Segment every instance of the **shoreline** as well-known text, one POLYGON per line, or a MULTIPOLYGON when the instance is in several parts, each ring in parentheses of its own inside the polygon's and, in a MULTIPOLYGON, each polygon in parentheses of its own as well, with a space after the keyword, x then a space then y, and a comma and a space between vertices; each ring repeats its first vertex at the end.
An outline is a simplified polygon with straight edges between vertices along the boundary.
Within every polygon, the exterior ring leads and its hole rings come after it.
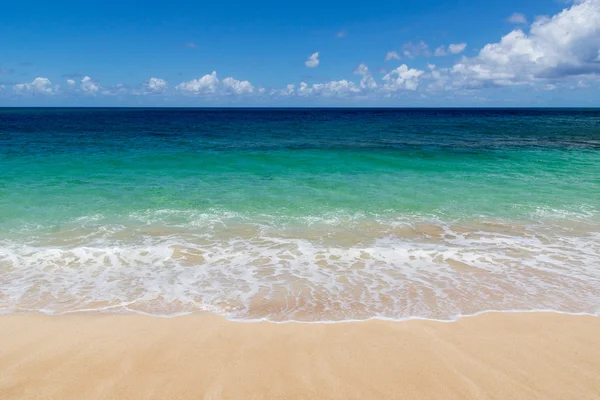
POLYGON ((57 315, 0 315, 0 396, 3 400, 55 398, 66 399, 199 399, 274 399, 390 399, 394 398, 429 399, 600 399, 600 316, 572 315, 553 312, 490 312, 446 322, 414 319, 402 321, 374 320, 338 323, 274 323, 266 321, 240 324, 212 314, 199 314, 165 318, 128 314, 88 312, 57 315))
POLYGON ((253 319, 229 317, 220 313, 211 311, 196 311, 171 314, 153 314, 135 310, 105 311, 111 309, 91 309, 89 310, 77 310, 58 312, 30 311, 20 312, 6 312, 0 311, 0 318, 7 316, 55 317, 70 316, 84 316, 88 317, 101 316, 132 316, 164 319, 168 320, 185 317, 216 317, 232 323, 260 323, 280 325, 292 324, 307 325, 326 325, 356 323, 378 322, 401 323, 415 321, 442 323, 454 323, 464 319, 472 318, 490 314, 553 314, 569 316, 600 317, 600 311, 595 313, 562 311, 550 309, 541 309, 521 310, 517 309, 497 310, 484 310, 469 314, 464 314, 452 316, 447 319, 440 319, 416 316, 397 318, 376 316, 364 319, 322 320, 285 320, 279 321, 266 318, 253 319))

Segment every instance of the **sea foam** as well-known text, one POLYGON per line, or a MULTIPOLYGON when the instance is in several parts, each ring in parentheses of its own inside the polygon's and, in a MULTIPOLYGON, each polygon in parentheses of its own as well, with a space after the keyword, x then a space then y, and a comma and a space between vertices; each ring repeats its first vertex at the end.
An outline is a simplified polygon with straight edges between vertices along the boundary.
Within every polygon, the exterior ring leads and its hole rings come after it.
POLYGON ((394 319, 423 318, 446 320, 487 310, 552 310, 577 313, 597 313, 600 309, 600 235, 594 225, 565 221, 539 222, 534 225, 502 221, 444 223, 440 221, 358 220, 351 223, 333 223, 330 219, 302 224, 285 225, 246 221, 205 224, 203 229, 192 223, 186 229, 151 225, 132 227, 104 225, 41 235, 29 241, 2 240, 0 247, 0 310, 12 313, 35 312, 57 313, 79 311, 137 312, 155 315, 176 315, 207 311, 242 320, 301 321, 339 321, 378 318, 394 319))

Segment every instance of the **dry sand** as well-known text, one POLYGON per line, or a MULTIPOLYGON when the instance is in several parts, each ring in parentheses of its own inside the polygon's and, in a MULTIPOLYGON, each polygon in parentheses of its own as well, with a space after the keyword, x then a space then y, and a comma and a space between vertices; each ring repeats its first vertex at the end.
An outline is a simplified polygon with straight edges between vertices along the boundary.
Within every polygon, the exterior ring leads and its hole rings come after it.
POLYGON ((0 316, 0 399, 54 399, 58 400, 111 399, 345 399, 561 399, 600 400, 600 317, 572 316, 546 313, 504 314, 493 313, 463 319, 453 323, 426 321, 391 322, 376 321, 333 324, 286 324, 230 322, 216 316, 200 315, 168 319, 128 315, 0 316))

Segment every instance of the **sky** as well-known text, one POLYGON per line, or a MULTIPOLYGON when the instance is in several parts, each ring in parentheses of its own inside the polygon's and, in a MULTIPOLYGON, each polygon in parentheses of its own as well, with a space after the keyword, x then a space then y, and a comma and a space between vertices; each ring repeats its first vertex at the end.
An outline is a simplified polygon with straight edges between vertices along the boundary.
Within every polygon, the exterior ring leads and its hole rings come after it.
POLYGON ((185 1, 22 1, 5 2, 0 13, 0 106, 229 106, 450 107, 541 107, 545 106, 600 107, 600 0, 460 0, 380 1, 375 3, 307 0, 302 2, 248 1, 193 2, 185 1))

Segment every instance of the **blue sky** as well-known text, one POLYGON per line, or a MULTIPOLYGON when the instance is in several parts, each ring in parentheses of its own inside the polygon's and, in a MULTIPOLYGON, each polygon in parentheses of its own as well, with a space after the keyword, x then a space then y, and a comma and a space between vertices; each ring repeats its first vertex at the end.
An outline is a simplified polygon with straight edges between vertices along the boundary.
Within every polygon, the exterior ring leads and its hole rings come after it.
POLYGON ((565 2, 546 0, 523 1, 507 0, 455 0, 387 1, 370 4, 335 1, 273 2, 137 2, 23 1, 4 5, 0 14, 0 106, 40 105, 125 106, 537 106, 600 106, 600 0, 565 2))

